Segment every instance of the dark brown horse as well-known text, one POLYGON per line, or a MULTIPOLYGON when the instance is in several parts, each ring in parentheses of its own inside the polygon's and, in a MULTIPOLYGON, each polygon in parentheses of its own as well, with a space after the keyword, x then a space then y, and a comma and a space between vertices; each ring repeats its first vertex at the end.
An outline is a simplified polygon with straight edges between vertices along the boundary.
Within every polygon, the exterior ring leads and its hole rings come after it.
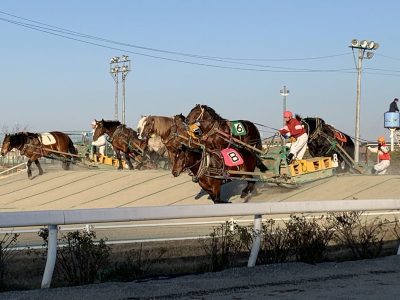
MULTIPOLYGON (((241 171, 246 171, 250 172, 254 171, 256 164, 254 156, 246 149, 241 149, 239 152, 243 158, 244 163, 242 165, 234 167, 227 167, 224 163, 223 159, 219 151, 208 151, 197 148, 189 148, 183 145, 177 150, 172 170, 173 177, 178 177, 183 171, 188 170, 197 178, 200 186, 207 192, 214 203, 226 203, 220 199, 221 187, 222 184, 230 180, 231 177, 251 177, 248 175, 232 175, 228 174, 228 170, 241 171)), ((248 181, 246 186, 241 193, 241 199, 249 195, 254 191, 255 185, 255 181, 248 181)))
POLYGON ((173 117, 159 116, 147 116, 143 117, 139 120, 137 128, 138 132, 139 138, 142 139, 148 140, 153 134, 157 136, 161 137, 162 142, 165 146, 167 148, 170 161, 173 166, 176 152, 182 143, 187 143, 189 139, 189 135, 187 133, 186 126, 184 122, 185 118, 182 114, 173 117))
POLYGON ((96 126, 95 131, 93 136, 93 140, 96 141, 102 134, 107 134, 109 138, 117 157, 119 165, 118 164, 118 169, 121 170, 123 169, 122 161, 121 152, 124 153, 125 158, 130 170, 135 169, 131 161, 131 158, 138 161, 138 165, 142 165, 143 158, 141 157, 144 153, 146 146, 144 142, 139 140, 137 132, 116 120, 106 120, 102 119, 101 121, 96 121, 96 126))
MULTIPOLYGON (((242 145, 230 139, 231 136, 247 145, 254 147, 260 150, 262 149, 262 143, 259 131, 255 124, 250 121, 245 120, 231 121, 225 119, 216 113, 214 109, 206 105, 197 104, 186 117, 186 122, 193 135, 197 137, 202 144, 209 150, 220 150, 232 146, 238 149, 246 148, 242 145), (219 133, 221 130, 224 134, 219 133)), ((251 151, 257 163, 257 167, 263 172, 266 172, 267 168, 253 151, 251 151)))
POLYGON ((13 134, 6 134, 4 138, 1 150, 1 155, 4 156, 10 151, 15 148, 19 150, 21 154, 26 156, 28 158, 27 167, 28 178, 32 177, 31 165, 34 161, 39 171, 39 175, 43 175, 43 170, 38 159, 42 157, 59 158, 62 162, 62 166, 65 170, 69 169, 70 163, 73 158, 77 156, 77 151, 68 135, 57 131, 47 133, 42 134, 27 132, 21 132, 13 134))
POLYGON ((353 159, 355 146, 353 141, 349 135, 340 131, 328 124, 323 119, 316 117, 310 117, 302 118, 297 115, 296 118, 302 122, 309 136, 307 144, 310 155, 314 157, 323 156, 331 156, 336 153, 340 165, 342 163, 342 169, 345 171, 349 170, 350 163, 348 158, 353 159), (344 154, 340 148, 342 148, 345 152, 344 154))

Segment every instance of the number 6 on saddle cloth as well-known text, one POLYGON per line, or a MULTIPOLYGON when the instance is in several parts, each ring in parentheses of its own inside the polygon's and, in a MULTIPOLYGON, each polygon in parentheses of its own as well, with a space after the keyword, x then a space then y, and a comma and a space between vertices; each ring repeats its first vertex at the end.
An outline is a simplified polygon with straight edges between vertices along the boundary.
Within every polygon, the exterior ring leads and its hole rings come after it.
POLYGON ((242 165, 244 162, 243 158, 242 157, 239 152, 232 148, 226 148, 221 150, 221 153, 223 157, 225 165, 229 167, 233 167, 242 165))

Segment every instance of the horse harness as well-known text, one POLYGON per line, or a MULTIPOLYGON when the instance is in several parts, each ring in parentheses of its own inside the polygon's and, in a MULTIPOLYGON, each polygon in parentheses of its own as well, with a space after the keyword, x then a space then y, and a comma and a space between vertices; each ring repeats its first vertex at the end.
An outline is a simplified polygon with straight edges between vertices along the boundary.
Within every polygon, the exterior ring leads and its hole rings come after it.
POLYGON ((128 134, 125 130, 126 128, 127 130, 126 125, 120 124, 122 125, 117 126, 116 130, 115 130, 110 139, 106 139, 112 144, 113 140, 119 137, 120 137, 124 138, 129 150, 134 153, 138 153, 138 151, 141 156, 145 153, 135 141, 135 139, 133 136, 129 131, 128 134), (134 147, 131 146, 133 145, 134 147))

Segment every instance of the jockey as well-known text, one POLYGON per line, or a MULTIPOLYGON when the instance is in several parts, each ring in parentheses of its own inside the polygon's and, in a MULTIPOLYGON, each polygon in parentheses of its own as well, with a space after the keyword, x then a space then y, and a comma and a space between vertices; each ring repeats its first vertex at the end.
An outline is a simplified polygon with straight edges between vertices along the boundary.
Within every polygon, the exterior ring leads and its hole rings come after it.
POLYGON ((369 150, 374 153, 378 153, 378 163, 374 165, 373 169, 371 170, 372 174, 376 174, 381 175, 385 174, 387 170, 390 165, 390 161, 391 157, 390 156, 389 149, 386 144, 385 142, 385 138, 381 136, 381 137, 378 138, 378 147, 368 147, 368 151, 369 150))
POLYGON ((294 159, 298 159, 298 160, 302 159, 305 153, 307 147, 308 135, 300 121, 295 118, 293 118, 293 114, 289 111, 285 111, 283 115, 285 120, 285 126, 278 131, 282 136, 286 138, 290 138, 290 142, 288 146, 290 146, 290 150, 287 159, 287 163, 290 164, 294 159))

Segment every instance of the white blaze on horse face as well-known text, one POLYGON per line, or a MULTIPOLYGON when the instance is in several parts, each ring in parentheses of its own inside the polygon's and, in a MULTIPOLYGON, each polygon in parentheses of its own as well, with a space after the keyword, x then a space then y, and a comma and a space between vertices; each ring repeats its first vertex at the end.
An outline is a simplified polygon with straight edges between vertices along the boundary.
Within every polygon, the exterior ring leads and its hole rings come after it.
POLYGON ((143 138, 142 135, 144 128, 146 124, 146 121, 148 117, 147 116, 143 116, 138 122, 137 127, 138 138, 141 139, 143 138))

